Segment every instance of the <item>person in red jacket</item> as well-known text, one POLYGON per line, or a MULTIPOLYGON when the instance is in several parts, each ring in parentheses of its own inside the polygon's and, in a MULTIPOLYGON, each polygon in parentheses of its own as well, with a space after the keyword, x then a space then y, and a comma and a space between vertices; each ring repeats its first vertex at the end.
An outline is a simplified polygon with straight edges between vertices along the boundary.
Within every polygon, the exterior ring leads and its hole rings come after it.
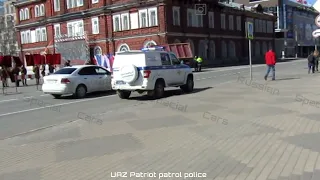
POLYGON ((274 52, 273 53, 272 49, 269 49, 268 53, 267 51, 265 55, 265 59, 267 67, 267 72, 265 76, 264 77, 265 80, 267 80, 267 78, 271 70, 272 70, 272 80, 275 80, 275 70, 276 60, 276 56, 274 52))

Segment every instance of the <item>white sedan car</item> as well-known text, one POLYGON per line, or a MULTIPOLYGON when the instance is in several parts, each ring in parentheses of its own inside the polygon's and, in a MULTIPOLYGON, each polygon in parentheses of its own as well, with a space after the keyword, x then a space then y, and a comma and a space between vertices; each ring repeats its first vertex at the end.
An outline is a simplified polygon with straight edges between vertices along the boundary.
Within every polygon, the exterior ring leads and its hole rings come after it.
POLYGON ((50 94, 56 98, 60 98, 62 95, 66 95, 73 94, 76 98, 81 98, 85 97, 87 93, 95 92, 100 91, 107 91, 112 89, 111 84, 111 73, 106 69, 102 67, 94 65, 75 65, 77 66, 65 67, 60 69, 53 74, 44 77, 44 81, 42 87, 42 91, 47 94, 50 94))

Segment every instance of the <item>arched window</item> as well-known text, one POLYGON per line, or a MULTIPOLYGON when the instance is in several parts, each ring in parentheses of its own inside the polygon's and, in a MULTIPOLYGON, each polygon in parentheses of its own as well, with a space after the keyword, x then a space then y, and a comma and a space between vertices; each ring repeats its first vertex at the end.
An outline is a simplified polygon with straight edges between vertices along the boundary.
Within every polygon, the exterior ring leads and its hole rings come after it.
POLYGON ((229 57, 236 57, 236 49, 234 41, 230 41, 229 43, 228 52, 229 57))
POLYGON ((29 19, 29 10, 30 9, 26 8, 24 10, 24 17, 25 19, 29 19))
POLYGON ((267 43, 265 42, 263 42, 262 50, 263 52, 261 53, 265 54, 268 50, 267 43))
POLYGON ((221 57, 225 58, 228 57, 227 50, 227 43, 226 45, 225 41, 221 41, 221 57))
POLYGON ((215 48, 215 43, 212 39, 209 44, 209 60, 211 60, 215 59, 216 56, 215 51, 216 51, 215 48))
POLYGON ((256 40, 255 47, 255 56, 257 57, 261 55, 260 43, 257 41, 256 40))
POLYGON ((123 51, 130 51, 130 49, 128 45, 126 44, 121 44, 118 49, 118 52, 123 51))
POLYGON ((41 4, 40 7, 40 16, 44 16, 45 14, 45 9, 44 4, 41 4))
POLYGON ((144 47, 148 47, 157 45, 158 44, 154 41, 148 41, 144 43, 144 47))
POLYGON ((35 17, 39 17, 40 15, 40 10, 38 5, 36 5, 35 8, 35 17))
POLYGON ((24 10, 22 8, 19 12, 20 20, 24 20, 25 19, 24 16, 24 10))
POLYGON ((195 55, 195 49, 193 41, 190 39, 189 38, 186 42, 186 43, 190 43, 192 54, 195 55))
POLYGON ((207 48, 208 48, 207 44, 205 40, 200 40, 198 44, 198 53, 197 55, 205 59, 207 59, 207 48))

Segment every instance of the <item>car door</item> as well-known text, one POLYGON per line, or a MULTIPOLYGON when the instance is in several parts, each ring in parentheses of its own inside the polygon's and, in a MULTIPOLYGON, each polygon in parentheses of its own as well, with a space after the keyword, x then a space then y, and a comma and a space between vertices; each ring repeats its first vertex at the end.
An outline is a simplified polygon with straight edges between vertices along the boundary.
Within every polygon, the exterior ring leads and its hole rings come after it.
POLYGON ((98 91, 103 91, 110 90, 112 89, 111 84, 111 73, 105 69, 100 67, 95 67, 95 70, 97 74, 99 79, 98 80, 97 87, 98 91))
POLYGON ((173 73, 172 71, 175 81, 174 83, 177 84, 184 84, 185 73, 184 69, 184 65, 182 65, 179 59, 172 53, 170 53, 170 58, 173 65, 173 73))
POLYGON ((98 88, 98 84, 97 86, 98 79, 99 79, 94 66, 89 66, 81 69, 78 73, 80 80, 79 78, 79 83, 82 83, 86 85, 88 93, 89 92, 93 92, 97 90, 98 88))
POLYGON ((168 85, 171 85, 175 83, 174 77, 172 76, 173 74, 172 62, 171 61, 168 53, 160 53, 161 63, 162 63, 162 67, 160 71, 161 75, 165 80, 168 85))

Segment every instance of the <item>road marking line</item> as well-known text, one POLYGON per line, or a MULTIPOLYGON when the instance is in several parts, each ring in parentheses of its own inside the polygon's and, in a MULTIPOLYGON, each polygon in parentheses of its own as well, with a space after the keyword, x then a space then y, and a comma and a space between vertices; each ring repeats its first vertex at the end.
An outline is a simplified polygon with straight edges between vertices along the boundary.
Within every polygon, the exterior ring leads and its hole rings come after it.
POLYGON ((42 94, 44 95, 39 95, 42 96, 51 96, 48 94, 42 94))
MULTIPOLYGON (((106 96, 89 99, 86 99, 75 101, 63 103, 57 104, 54 105, 41 107, 29 109, 18 111, 8 113, 0 114, 0 117, 2 117, 15 114, 19 114, 21 113, 33 111, 43 109, 59 106, 73 104, 81 102, 92 101, 98 99, 100 99, 112 97, 117 95, 108 95, 110 96, 106 96)), ((30 98, 28 97, 23 97, 26 98, 30 98)))
POLYGON ((9 99, 7 100, 1 100, 0 103, 2 102, 15 101, 19 99, 9 99))

